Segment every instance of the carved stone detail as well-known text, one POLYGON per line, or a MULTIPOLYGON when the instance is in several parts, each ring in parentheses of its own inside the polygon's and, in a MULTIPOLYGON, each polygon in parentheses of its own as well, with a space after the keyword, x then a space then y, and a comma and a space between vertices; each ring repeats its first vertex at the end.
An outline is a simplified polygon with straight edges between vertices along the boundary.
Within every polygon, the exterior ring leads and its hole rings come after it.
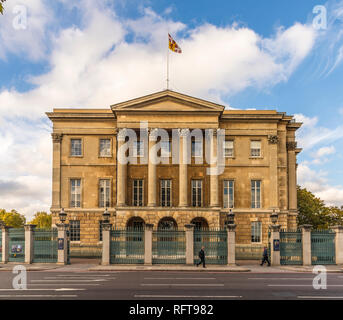
POLYGON ((268 135, 268 142, 271 144, 277 144, 279 140, 278 136, 276 135, 268 135))
POLYGON ((293 141, 290 141, 286 142, 286 144, 287 150, 292 151, 294 151, 295 150, 297 146, 297 142, 293 141))
POLYGON ((51 134, 53 142, 56 143, 60 143, 62 140, 63 134, 59 133, 53 133, 51 134))

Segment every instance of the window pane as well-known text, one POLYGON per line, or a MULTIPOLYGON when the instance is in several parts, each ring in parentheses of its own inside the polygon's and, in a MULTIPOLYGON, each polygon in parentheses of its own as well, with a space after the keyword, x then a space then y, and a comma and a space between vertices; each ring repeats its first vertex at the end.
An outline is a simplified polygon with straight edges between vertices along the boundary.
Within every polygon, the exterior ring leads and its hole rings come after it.
POLYGON ((71 139, 71 155, 74 156, 81 156, 82 154, 81 139, 71 139))
POLYGON ((78 220, 72 220, 69 222, 70 226, 70 240, 73 241, 80 241, 80 221, 78 220))
POLYGON ((100 139, 100 156, 111 156, 111 139, 100 139))

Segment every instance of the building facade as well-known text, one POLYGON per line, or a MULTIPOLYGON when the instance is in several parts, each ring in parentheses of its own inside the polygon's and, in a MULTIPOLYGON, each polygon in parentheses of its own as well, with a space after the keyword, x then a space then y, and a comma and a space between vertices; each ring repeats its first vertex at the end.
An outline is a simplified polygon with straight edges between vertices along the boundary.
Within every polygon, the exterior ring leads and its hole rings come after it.
POLYGON ((167 90, 114 105, 109 109, 55 109, 47 114, 53 124, 53 163, 52 204, 53 224, 58 223, 58 214, 62 207, 68 215, 67 220, 71 228, 71 240, 86 246, 101 243, 101 226, 102 214, 106 207, 111 214, 110 222, 117 228, 138 227, 150 222, 157 228, 183 228, 185 224, 194 223, 197 228, 215 228, 224 227, 227 214, 230 209, 235 213, 237 247, 243 251, 261 247, 267 242, 270 214, 275 210, 279 215, 279 222, 283 228, 294 229, 296 225, 297 209, 296 182, 296 156, 300 151, 295 140, 295 132, 302 124, 294 121, 293 117, 277 111, 237 110, 225 110, 224 106, 171 91, 167 90), (211 157, 223 155, 223 167, 219 174, 208 174, 213 163, 205 160, 206 151, 205 138, 207 132, 211 133, 211 157), (150 153, 153 147, 162 163, 152 162, 150 153), (122 155, 135 157, 136 161, 127 163, 120 158, 119 149, 122 155), (130 133, 137 135, 137 141, 130 142, 130 133), (159 133, 159 129, 164 129, 168 136, 159 133), (218 143, 218 132, 223 140, 218 143), (176 131, 176 144, 172 138, 176 131), (197 135, 192 134, 197 130, 197 135))

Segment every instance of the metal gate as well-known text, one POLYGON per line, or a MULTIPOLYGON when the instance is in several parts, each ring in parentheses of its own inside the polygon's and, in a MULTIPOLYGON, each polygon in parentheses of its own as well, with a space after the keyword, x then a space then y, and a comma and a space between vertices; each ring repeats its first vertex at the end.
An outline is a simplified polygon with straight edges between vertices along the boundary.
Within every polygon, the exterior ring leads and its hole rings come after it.
POLYGON ((153 230, 152 239, 152 264, 186 264, 186 246, 185 231, 173 230, 168 229, 166 230, 163 229, 153 230))
POLYGON ((2 231, 0 228, 0 262, 2 262, 2 231))
POLYGON ((291 230, 285 231, 287 230, 281 230, 280 235, 280 265, 302 265, 303 261, 302 256, 302 235, 301 231, 297 230, 289 231, 291 230))
POLYGON ((110 255, 110 264, 144 264, 144 249, 145 251, 144 242, 144 229, 132 228, 134 229, 111 230, 110 255))
POLYGON ((335 232, 328 230, 315 230, 311 232, 311 245, 312 265, 322 265, 335 264, 335 232))
POLYGON ((33 236, 34 240, 33 245, 33 262, 44 263, 56 263, 58 254, 57 244, 57 240, 58 232, 56 228, 50 229, 35 229, 33 232, 33 236))
POLYGON ((10 228, 9 231, 9 262, 24 262, 25 260, 25 233, 24 228, 10 228))
POLYGON ((228 249, 227 244, 227 230, 215 230, 217 229, 209 230, 194 230, 194 262, 198 262, 199 258, 198 254, 202 246, 204 246, 206 264, 214 264, 227 265, 227 253, 228 249))

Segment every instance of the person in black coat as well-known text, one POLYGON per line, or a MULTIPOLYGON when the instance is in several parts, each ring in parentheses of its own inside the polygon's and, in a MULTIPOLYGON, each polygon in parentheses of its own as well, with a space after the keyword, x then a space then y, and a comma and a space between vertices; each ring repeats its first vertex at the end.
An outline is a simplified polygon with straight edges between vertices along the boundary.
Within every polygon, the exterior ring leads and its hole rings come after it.
POLYGON ((267 247, 264 247, 263 256, 262 261, 260 265, 263 266, 265 262, 267 262, 269 267, 270 266, 271 266, 268 255, 268 252, 267 247))
POLYGON ((200 261, 196 264, 197 268, 201 263, 203 264, 203 268, 207 268, 205 266, 205 253, 204 248, 205 250, 204 246, 202 246, 200 252, 199 250, 199 255, 200 261))

